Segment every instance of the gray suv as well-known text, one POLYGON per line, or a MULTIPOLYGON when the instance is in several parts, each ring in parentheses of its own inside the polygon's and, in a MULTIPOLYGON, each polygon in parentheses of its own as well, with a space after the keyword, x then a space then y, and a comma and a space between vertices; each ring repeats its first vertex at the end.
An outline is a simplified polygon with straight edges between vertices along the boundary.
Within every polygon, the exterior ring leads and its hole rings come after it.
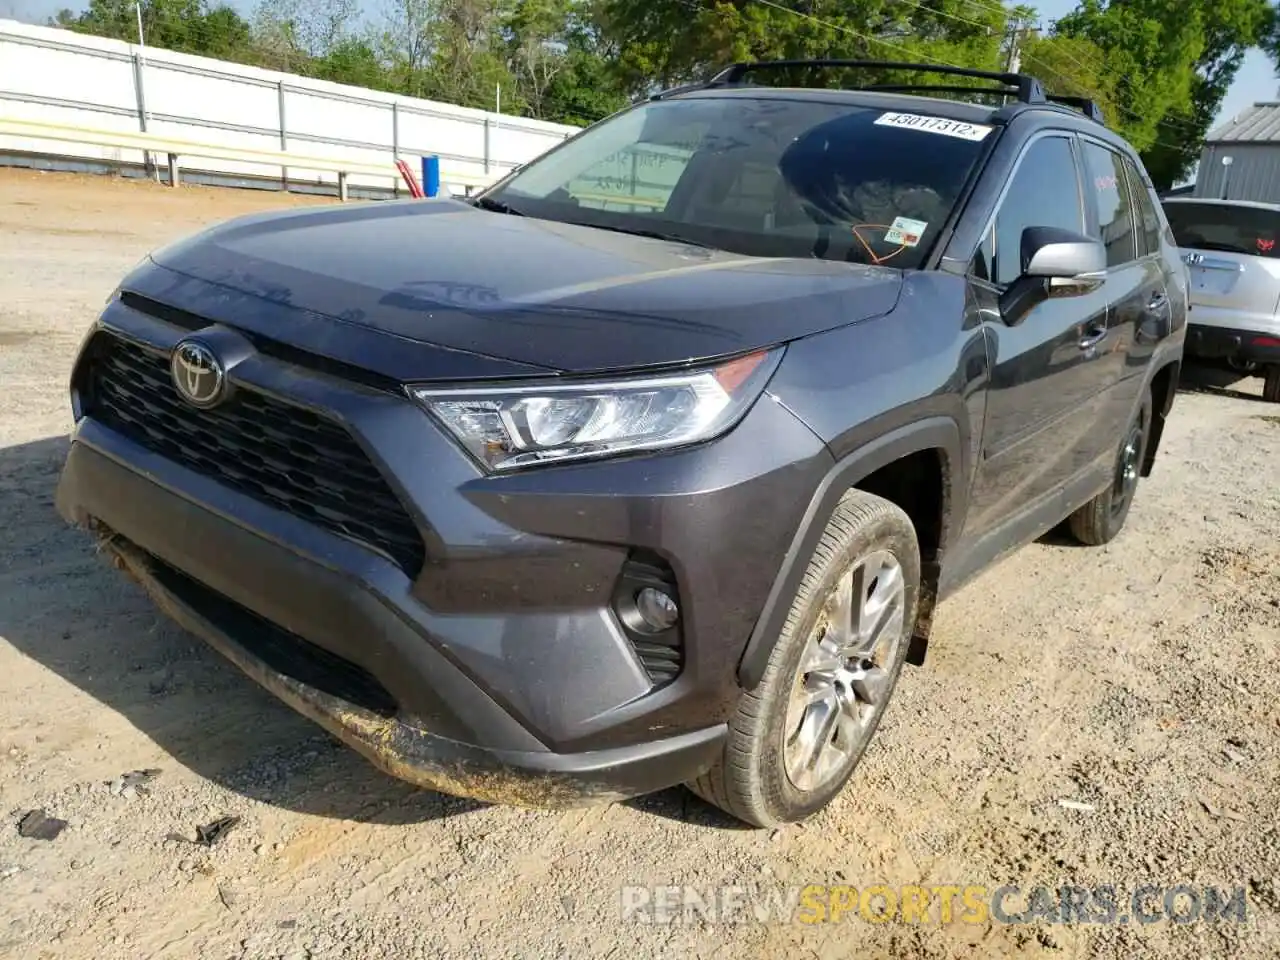
POLYGON ((86 528, 162 608, 279 697, 398 778, 487 801, 542 806, 614 800, 681 784, 752 825, 797 821, 821 809, 842 790, 881 720, 904 663, 922 663, 936 603, 1002 556, 1063 523, 1084 544, 1105 544, 1121 531, 1173 405, 1186 327, 1185 271, 1138 157, 1088 103, 1048 97, 1036 78, 912 65, 822 61, 738 64, 706 83, 657 95, 591 127, 475 198, 369 203, 242 217, 155 252, 125 279, 89 332, 71 377, 76 430, 57 494, 61 514, 86 528), (803 83, 827 70, 839 88, 803 83))

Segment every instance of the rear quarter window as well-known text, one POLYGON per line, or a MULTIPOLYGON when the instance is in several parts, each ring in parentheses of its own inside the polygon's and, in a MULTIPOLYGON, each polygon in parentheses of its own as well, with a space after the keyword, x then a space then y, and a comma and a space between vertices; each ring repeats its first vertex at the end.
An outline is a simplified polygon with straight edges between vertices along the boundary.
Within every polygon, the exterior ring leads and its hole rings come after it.
POLYGON ((1164 209, 1178 247, 1275 258, 1280 258, 1280 211, 1263 208, 1218 204, 1177 202, 1164 204, 1164 209))
POLYGON ((1141 227, 1140 246, 1144 247, 1147 254, 1159 252, 1162 229, 1159 216, 1149 188, 1143 176, 1134 163, 1128 158, 1122 158, 1136 204, 1141 227))

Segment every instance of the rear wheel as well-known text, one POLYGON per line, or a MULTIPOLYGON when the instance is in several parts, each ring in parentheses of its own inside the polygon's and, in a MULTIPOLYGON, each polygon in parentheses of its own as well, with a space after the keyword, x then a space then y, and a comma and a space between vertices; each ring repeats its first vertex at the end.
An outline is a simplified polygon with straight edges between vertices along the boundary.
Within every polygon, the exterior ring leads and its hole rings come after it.
POLYGON ((1128 428, 1117 453, 1112 485, 1070 516, 1068 524, 1073 536, 1082 543, 1088 545, 1103 545, 1114 539, 1123 528, 1137 488, 1146 451, 1152 417, 1152 399, 1148 392, 1128 428))
POLYGON ((892 502, 853 489, 841 499, 813 555, 759 685, 743 695, 729 726, 729 735, 723 755, 715 767, 688 787, 700 796, 743 821, 763 827, 801 820, 821 810, 841 791, 878 727, 901 670, 914 622, 920 579, 919 551, 911 519, 892 502))
POLYGON ((1264 376, 1263 399, 1267 401, 1280 403, 1280 364, 1272 364, 1265 368, 1264 376))

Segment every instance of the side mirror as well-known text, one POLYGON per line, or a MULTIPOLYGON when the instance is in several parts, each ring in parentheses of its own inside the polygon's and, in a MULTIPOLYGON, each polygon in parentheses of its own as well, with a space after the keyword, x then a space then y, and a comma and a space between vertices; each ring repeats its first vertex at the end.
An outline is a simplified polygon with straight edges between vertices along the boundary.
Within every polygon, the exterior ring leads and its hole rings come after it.
POLYGON ((1102 243, 1082 234, 1053 227, 1026 227, 1021 236, 1021 262, 1024 266, 1023 274, 1008 287, 1000 299, 1001 313, 1005 323, 1011 326, 1021 322, 1028 312, 1041 302, 1052 297, 1078 296, 1096 289, 1103 282, 1106 266, 1106 250, 1102 243))

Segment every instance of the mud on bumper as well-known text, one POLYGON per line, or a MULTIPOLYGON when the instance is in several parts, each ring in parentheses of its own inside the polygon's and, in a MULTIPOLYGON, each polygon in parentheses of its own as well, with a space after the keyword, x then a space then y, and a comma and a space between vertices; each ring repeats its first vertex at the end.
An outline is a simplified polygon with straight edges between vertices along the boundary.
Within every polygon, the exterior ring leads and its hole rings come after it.
MULTIPOLYGON (((683 767, 682 759, 689 758, 696 770, 708 765, 720 746, 723 730, 711 729, 635 748, 571 755, 491 751, 430 734, 391 715, 339 697, 303 682, 226 632, 227 608, 216 622, 209 608, 230 603, 209 596, 204 603, 194 597, 205 589, 128 542, 97 527, 104 547, 117 567, 125 571, 171 619, 203 639, 258 684, 393 777, 445 793, 499 804, 541 808, 563 808, 621 800, 668 786, 672 771, 683 767)), ((239 611, 246 620, 254 616, 247 611, 239 611)))
MULTIPOLYGON (((392 776, 423 787, 488 802, 527 807, 560 808, 611 802, 660 790, 697 776, 718 757, 727 728, 722 724, 651 741, 580 752, 556 753, 531 737, 444 658, 432 659, 425 672, 436 677, 442 708, 434 732, 430 715, 406 714, 374 674, 245 607, 197 576, 199 565, 192 557, 254 558, 255 564, 272 570, 276 592, 295 595, 303 589, 325 616, 367 631, 369 638, 394 636, 394 616, 359 585, 168 490, 81 439, 73 443, 58 491, 58 508, 63 517, 89 529, 116 566, 128 573, 169 617, 210 644, 258 684, 392 776), (500 746, 480 746, 457 738, 457 730, 492 738, 500 746)), ((424 655, 428 645, 415 636, 414 650, 424 655)))

